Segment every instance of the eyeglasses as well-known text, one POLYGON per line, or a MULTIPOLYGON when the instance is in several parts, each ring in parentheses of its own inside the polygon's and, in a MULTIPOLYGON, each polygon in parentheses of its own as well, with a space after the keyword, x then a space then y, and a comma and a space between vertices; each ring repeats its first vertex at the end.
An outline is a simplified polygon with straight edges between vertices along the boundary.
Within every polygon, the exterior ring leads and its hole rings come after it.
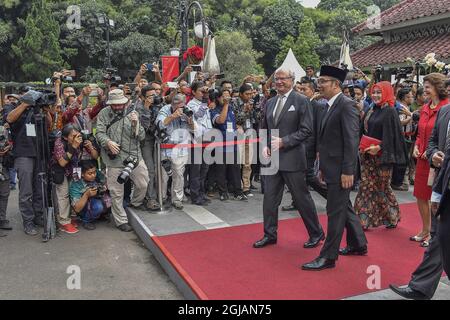
POLYGON ((319 84, 325 84, 327 82, 331 82, 336 80, 332 79, 318 79, 317 82, 319 84))
POLYGON ((275 82, 279 81, 283 81, 291 79, 291 80, 294 78, 290 77, 275 77, 274 80, 275 82))

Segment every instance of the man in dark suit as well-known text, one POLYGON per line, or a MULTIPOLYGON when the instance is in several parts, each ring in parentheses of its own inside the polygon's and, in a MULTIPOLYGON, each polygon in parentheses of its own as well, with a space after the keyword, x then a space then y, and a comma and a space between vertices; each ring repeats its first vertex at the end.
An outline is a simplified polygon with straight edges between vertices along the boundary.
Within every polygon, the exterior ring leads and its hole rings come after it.
MULTIPOLYGON (((326 185, 319 178, 316 171, 317 149, 317 140, 318 130, 320 126, 320 121, 327 110, 326 105, 316 99, 321 95, 316 90, 316 86, 314 81, 303 79, 296 88, 298 92, 306 96, 310 101, 312 106, 313 120, 313 133, 306 143, 307 164, 306 179, 307 185, 322 196, 323 198, 327 199, 327 192, 326 185)), ((292 211, 297 210, 293 201, 290 205, 281 207, 283 211, 292 211)))
POLYGON ((305 249, 317 246, 324 238, 324 234, 319 222, 315 206, 306 184, 305 173, 307 167, 305 145, 308 139, 312 134, 312 112, 309 100, 293 90, 294 80, 294 72, 287 70, 280 69, 275 72, 275 79, 278 95, 268 101, 266 114, 263 123, 263 129, 268 129, 271 148, 267 147, 263 150, 264 157, 269 158, 273 151, 274 157, 279 150, 279 159, 271 159, 278 169, 276 173, 265 178, 265 187, 263 207, 264 221, 264 237, 252 245, 256 248, 261 248, 277 242, 278 217, 278 210, 281 203, 285 184, 288 186, 296 206, 299 210, 310 238, 304 245, 305 249), (276 132, 271 130, 279 130, 279 136, 275 137, 276 132))
POLYGON ((449 276, 450 274, 450 193, 449 189, 450 177, 450 105, 441 108, 437 114, 437 118, 427 150, 427 157, 430 161, 430 165, 439 171, 438 175, 433 187, 432 202, 432 217, 431 234, 432 238, 421 263, 414 272, 408 286, 401 288, 394 285, 389 286, 395 292, 405 298, 417 300, 427 300, 432 298, 439 284, 444 269, 449 276), (435 207, 439 205, 438 209, 435 207))
POLYGON ((359 141, 359 112, 354 101, 344 96, 342 92, 342 84, 347 75, 346 71, 330 66, 322 66, 321 75, 318 81, 319 89, 323 97, 328 100, 328 110, 323 116, 318 134, 318 147, 320 163, 320 168, 328 190, 327 204, 328 226, 327 238, 319 256, 313 261, 302 266, 302 270, 312 270, 316 271, 335 267, 335 262, 338 258, 338 254, 345 255, 363 255, 367 253, 367 241, 359 219, 354 212, 350 197, 350 191, 353 185, 357 162, 359 141), (345 227, 347 231, 347 247, 339 251, 339 247, 345 227))

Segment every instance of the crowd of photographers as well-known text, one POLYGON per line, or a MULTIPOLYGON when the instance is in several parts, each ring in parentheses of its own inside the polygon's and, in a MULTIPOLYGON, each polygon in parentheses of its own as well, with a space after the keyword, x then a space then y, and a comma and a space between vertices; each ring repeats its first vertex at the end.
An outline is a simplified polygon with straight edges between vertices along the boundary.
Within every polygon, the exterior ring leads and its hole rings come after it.
MULTIPOLYGON (((248 75, 237 88, 229 81, 197 71, 190 85, 188 79, 194 68, 189 65, 178 78, 163 84, 158 64, 142 64, 132 84, 120 84, 121 79, 110 70, 105 77, 105 90, 94 84, 82 89, 78 96, 74 88, 64 82, 66 73, 55 72, 52 79, 53 93, 45 93, 26 87, 5 97, 0 126, 0 230, 11 230, 11 226, 5 215, 10 189, 14 189, 16 173, 19 183, 19 206, 25 233, 29 235, 38 235, 38 226, 44 226, 45 199, 50 192, 57 214, 57 223, 61 231, 76 234, 80 223, 87 230, 95 230, 95 222, 101 219, 112 219, 120 231, 132 231, 124 207, 156 212, 161 209, 160 203, 169 204, 180 211, 189 196, 193 205, 206 206, 215 192, 220 200, 248 201, 256 189, 253 182, 262 182, 260 175, 261 164, 253 160, 257 146, 246 133, 259 130, 267 101, 277 94, 272 76, 267 79, 248 75), (204 148, 190 148, 191 143, 211 143, 212 130, 219 131, 224 142, 235 141, 237 136, 245 137, 243 143, 228 143, 214 150, 215 158, 231 160, 208 163, 202 156, 204 148), (158 167, 157 142, 166 145, 183 145, 182 147, 161 149, 162 199, 158 197, 156 177, 158 167), (43 162, 54 186, 48 190, 41 180, 43 162), (42 147, 42 130, 46 130, 48 148, 42 147)), ((396 106, 410 154, 409 165, 393 169, 392 188, 399 190, 408 190, 408 184, 413 183, 415 162, 412 156, 420 107, 424 104, 423 91, 417 84, 399 81, 395 88, 398 100, 396 106)), ((372 104, 369 90, 377 77, 377 69, 373 70, 372 80, 357 68, 353 80, 343 84, 343 93, 355 100, 363 118, 372 104)), ((306 76, 296 83, 294 89, 311 99, 313 106, 324 102, 318 91, 315 69, 308 65, 306 76)), ((309 147, 307 181, 309 186, 326 198, 326 189, 318 174, 315 146, 313 142, 309 147)), ((292 204, 282 210, 296 210, 292 204)), ((265 185, 261 183, 261 193, 265 185)))

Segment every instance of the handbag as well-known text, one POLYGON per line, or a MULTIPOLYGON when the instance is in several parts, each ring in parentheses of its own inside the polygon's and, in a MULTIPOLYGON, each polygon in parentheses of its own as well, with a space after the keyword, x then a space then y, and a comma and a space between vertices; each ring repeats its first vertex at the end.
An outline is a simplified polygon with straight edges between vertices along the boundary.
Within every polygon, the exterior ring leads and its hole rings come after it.
MULTIPOLYGON (((363 135, 360 141, 360 143, 359 148, 362 153, 363 151, 372 146, 380 146, 382 141, 375 138, 364 135, 363 135)), ((381 153, 381 149, 379 153, 380 155, 381 153)))
POLYGON ((59 185, 63 183, 64 182, 65 174, 65 169, 57 164, 53 164, 51 168, 51 174, 52 180, 54 184, 59 185))

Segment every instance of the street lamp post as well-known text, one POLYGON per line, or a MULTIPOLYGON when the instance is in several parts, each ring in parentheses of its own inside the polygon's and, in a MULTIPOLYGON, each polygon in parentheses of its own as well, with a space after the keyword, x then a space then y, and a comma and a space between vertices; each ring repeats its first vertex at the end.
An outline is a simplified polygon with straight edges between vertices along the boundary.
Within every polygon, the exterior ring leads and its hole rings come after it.
POLYGON ((109 18, 109 17, 104 14, 98 16, 98 20, 101 25, 106 25, 106 31, 107 51, 107 58, 108 68, 112 68, 111 60, 110 41, 110 27, 114 27, 114 21, 110 19, 109 18))
MULTIPOLYGON (((201 22, 201 28, 202 32, 201 37, 203 40, 207 35, 207 28, 206 24, 204 20, 203 9, 201 5, 198 1, 194 1, 188 5, 189 0, 181 0, 180 5, 180 12, 181 10, 180 16, 181 22, 180 20, 181 28, 181 56, 187 51, 188 47, 189 36, 188 31, 188 23, 189 15, 191 10, 194 6, 198 7, 200 12, 201 22)), ((187 62, 183 58, 181 66, 183 70, 187 66, 187 62)))

